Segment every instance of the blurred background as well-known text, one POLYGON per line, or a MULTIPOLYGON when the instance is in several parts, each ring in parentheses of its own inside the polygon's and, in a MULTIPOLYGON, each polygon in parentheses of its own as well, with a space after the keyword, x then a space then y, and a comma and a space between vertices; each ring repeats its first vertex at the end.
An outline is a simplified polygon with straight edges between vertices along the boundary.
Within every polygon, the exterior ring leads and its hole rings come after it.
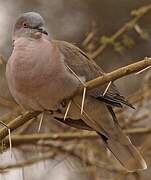
MULTIPOLYGON (((55 39, 68 41, 78 46, 83 50, 99 64, 103 68, 105 72, 109 72, 122 66, 139 61, 151 56, 151 0, 117 0, 112 0, 108 1, 104 0, 42 0, 4 0, 0 0, 0 64, 0 120, 7 123, 22 113, 20 109, 13 100, 9 92, 5 78, 5 66, 12 50, 12 45, 11 34, 14 22, 19 15, 24 12, 33 11, 40 13, 45 19, 50 38, 55 39)), ((30 145, 20 145, 13 148, 13 154, 11 158, 9 151, 1 145, 0 164, 0 179, 5 180, 46 180, 55 178, 57 180, 72 180, 76 179, 83 180, 93 179, 100 180, 140 180, 150 180, 151 174, 151 168, 142 172, 130 173, 125 172, 119 164, 107 150, 103 147, 101 142, 96 139, 69 140, 71 141, 44 142, 48 145, 45 147, 36 144, 30 145), (34 162, 29 165, 26 161, 33 157, 40 157, 51 150, 58 153, 45 160, 34 162), (19 163, 20 162, 25 162, 23 166, 14 169, 13 167, 7 169, 4 165, 19 163)), ((144 128, 143 132, 139 133, 132 132, 130 135, 134 144, 139 147, 149 166, 151 159, 151 148, 149 143, 150 131, 145 131, 150 125, 150 117, 151 95, 150 89, 151 83, 150 70, 137 75, 130 75, 116 81, 116 84, 123 95, 130 98, 130 100, 135 106, 137 110, 135 111, 124 108, 124 111, 116 109, 121 124, 125 130, 144 128)), ((52 120, 47 114, 42 125, 41 133, 52 132, 79 132, 81 131, 70 128, 52 120)), ((39 121, 34 119, 28 124, 20 129, 14 133, 27 134, 37 133, 39 121)))

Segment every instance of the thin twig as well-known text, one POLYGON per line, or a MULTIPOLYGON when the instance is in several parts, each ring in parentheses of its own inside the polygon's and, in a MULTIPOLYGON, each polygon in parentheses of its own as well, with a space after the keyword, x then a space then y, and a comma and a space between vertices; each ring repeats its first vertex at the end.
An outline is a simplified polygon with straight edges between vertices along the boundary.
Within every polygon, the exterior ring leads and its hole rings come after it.
POLYGON ((149 5, 141 7, 134 11, 134 10, 130 13, 133 15, 135 15, 135 17, 129 21, 124 24, 120 29, 111 36, 109 37, 105 37, 109 40, 106 42, 105 42, 100 46, 92 53, 90 55, 91 58, 94 59, 104 51, 108 46, 110 44, 114 42, 122 35, 126 32, 133 29, 139 20, 147 13, 151 10, 151 4, 149 4, 149 5))
MULTIPOLYGON (((109 73, 107 73, 95 79, 89 81, 85 83, 85 87, 89 90, 102 85, 111 81, 113 81, 120 78, 125 76, 139 71, 149 66, 151 66, 151 58, 149 58, 144 60, 125 66, 126 67, 122 67, 109 73)), ((80 92, 83 90, 83 87, 81 87, 80 92)))
MULTIPOLYGON (((55 140, 68 141, 73 140, 92 139, 101 138, 94 132, 88 132, 82 131, 84 132, 73 132, 55 133, 48 133, 36 134, 18 135, 13 135, 12 134, 11 139, 14 145, 29 144, 31 144, 40 140, 48 140, 57 141, 55 140)), ((145 128, 131 128, 124 130, 125 133, 130 135, 131 134, 146 134, 151 133, 151 127, 147 127, 145 128)), ((9 144, 8 143, 8 139, 7 137, 4 141, 5 145, 9 144)))
POLYGON ((92 31, 88 33, 88 34, 82 43, 82 46, 86 46, 93 38, 95 33, 92 31))
POLYGON ((0 166, 0 170, 4 170, 16 168, 20 168, 25 166, 30 165, 43 160, 48 159, 49 159, 55 156, 55 153, 53 151, 49 151, 51 152, 48 152, 44 154, 42 155, 44 156, 34 157, 33 157, 25 161, 20 162, 13 164, 4 165, 0 166))

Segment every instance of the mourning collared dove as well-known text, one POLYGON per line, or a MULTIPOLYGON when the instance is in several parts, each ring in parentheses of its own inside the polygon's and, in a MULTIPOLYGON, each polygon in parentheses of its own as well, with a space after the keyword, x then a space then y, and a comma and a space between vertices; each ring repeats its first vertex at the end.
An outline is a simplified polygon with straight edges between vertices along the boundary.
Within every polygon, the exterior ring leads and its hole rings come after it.
POLYGON ((32 12, 28 12, 21 15, 17 20, 13 30, 13 44, 14 46, 13 51, 8 61, 6 71, 6 75, 10 91, 17 103, 28 110, 45 111, 49 111, 53 112, 54 118, 71 126, 83 129, 95 131, 102 139, 105 145, 128 171, 134 171, 140 169, 146 169, 147 167, 145 161, 126 135, 122 131, 112 108, 115 106, 122 107, 122 103, 132 107, 130 103, 122 96, 118 92, 114 84, 112 83, 105 94, 103 94, 107 85, 104 85, 91 90, 87 91, 83 106, 83 113, 81 113, 81 103, 83 96, 79 94, 75 95, 78 89, 81 84, 104 74, 101 68, 81 50, 77 47, 68 42, 49 39, 46 31, 44 27, 45 23, 42 17, 38 13, 32 12), (66 112, 66 120, 64 117, 66 112))

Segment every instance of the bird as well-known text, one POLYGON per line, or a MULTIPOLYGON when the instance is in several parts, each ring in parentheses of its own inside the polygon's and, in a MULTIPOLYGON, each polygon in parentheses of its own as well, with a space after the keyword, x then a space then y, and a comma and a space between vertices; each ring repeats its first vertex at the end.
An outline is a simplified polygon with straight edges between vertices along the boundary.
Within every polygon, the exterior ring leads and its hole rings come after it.
POLYGON ((38 12, 25 12, 18 17, 13 27, 12 38, 13 49, 6 66, 6 76, 10 92, 17 103, 23 108, 29 111, 38 111, 42 112, 47 111, 51 112, 54 118, 58 121, 79 129, 94 131, 99 135, 106 148, 110 150, 115 157, 127 171, 134 171, 148 168, 145 161, 140 153, 132 143, 127 135, 125 135, 120 126, 113 108, 116 107, 123 107, 124 104, 133 108, 133 107, 124 96, 121 96, 114 83, 112 82, 104 95, 104 91, 106 90, 107 84, 85 91, 85 97, 83 103, 83 110, 81 113, 81 103, 84 96, 82 93, 76 93, 81 85, 84 87, 84 83, 88 81, 104 75, 105 73, 90 57, 79 48, 71 43, 65 41, 55 40, 49 37, 43 17, 38 12))

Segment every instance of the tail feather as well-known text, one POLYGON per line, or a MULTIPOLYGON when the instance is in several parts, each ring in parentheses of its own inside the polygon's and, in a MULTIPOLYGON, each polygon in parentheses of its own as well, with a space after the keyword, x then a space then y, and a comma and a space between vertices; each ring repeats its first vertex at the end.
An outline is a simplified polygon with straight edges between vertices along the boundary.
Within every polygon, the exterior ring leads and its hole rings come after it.
POLYGON ((128 171, 133 172, 137 170, 146 169, 147 167, 145 160, 143 158, 139 152, 136 148, 132 143, 126 144, 126 145, 112 139, 109 139, 103 135, 99 133, 99 134, 102 138, 106 146, 113 154, 116 158, 128 171))

